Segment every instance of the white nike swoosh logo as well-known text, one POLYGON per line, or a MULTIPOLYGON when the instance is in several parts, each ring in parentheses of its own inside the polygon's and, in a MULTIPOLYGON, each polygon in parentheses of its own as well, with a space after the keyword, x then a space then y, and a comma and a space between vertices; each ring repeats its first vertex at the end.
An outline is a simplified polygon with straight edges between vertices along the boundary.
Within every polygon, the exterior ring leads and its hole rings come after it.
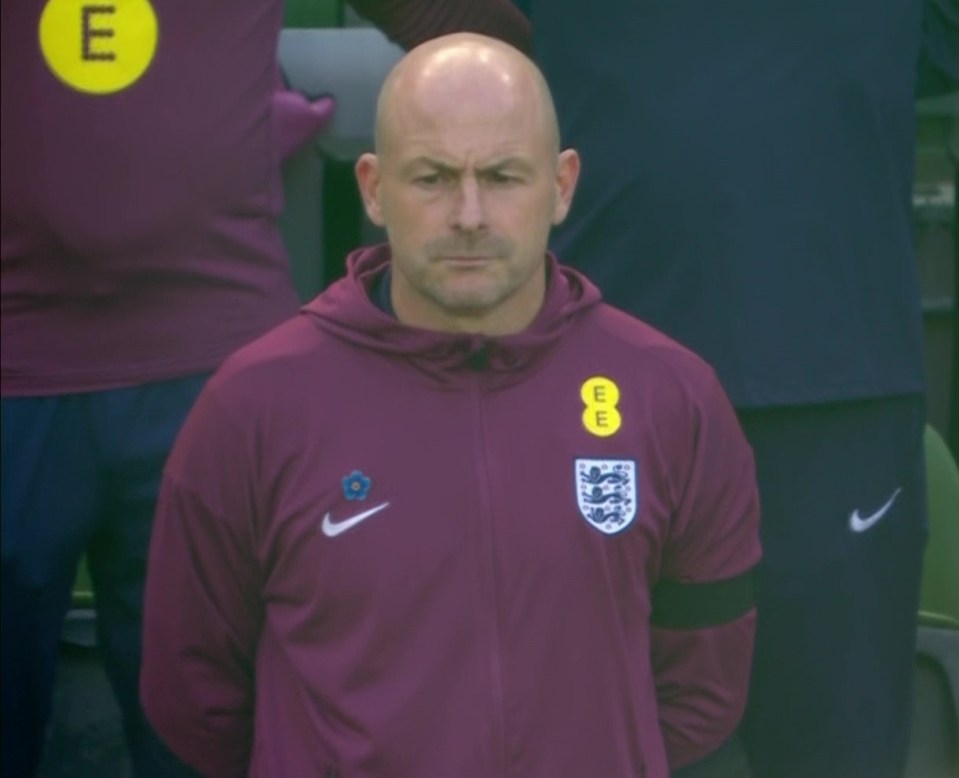
POLYGON ((355 515, 347 519, 337 522, 333 521, 329 512, 326 513, 322 522, 322 531, 328 537, 334 537, 348 530, 389 506, 389 501, 363 512, 355 515))
POLYGON ((850 529, 854 532, 860 533, 866 531, 879 521, 890 509, 901 491, 901 487, 896 489, 886 503, 882 505, 879 509, 869 516, 861 517, 858 509, 853 510, 850 516, 849 521, 850 529))

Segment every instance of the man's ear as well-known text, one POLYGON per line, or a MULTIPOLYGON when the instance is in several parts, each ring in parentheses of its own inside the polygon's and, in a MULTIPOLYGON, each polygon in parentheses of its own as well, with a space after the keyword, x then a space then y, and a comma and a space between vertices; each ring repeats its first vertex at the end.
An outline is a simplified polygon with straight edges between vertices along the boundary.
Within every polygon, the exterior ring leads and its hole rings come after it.
POLYGON ((557 226, 565 219, 569 211, 575 191, 580 171, 580 159, 578 153, 573 149, 566 149, 559 153, 556 174, 556 184, 557 194, 552 223, 557 226))
POLYGON ((355 165, 355 174, 360 194, 362 198, 365 210, 370 220, 376 225, 381 227, 385 226, 379 201, 378 191, 379 183, 379 161, 376 155, 371 153, 364 153, 358 159, 355 165))

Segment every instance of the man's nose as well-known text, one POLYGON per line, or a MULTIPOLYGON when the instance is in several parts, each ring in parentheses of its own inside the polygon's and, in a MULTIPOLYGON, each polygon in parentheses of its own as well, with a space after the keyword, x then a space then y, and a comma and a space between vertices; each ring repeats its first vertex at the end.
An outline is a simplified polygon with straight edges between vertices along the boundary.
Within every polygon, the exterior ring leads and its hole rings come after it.
POLYGON ((475 231, 486 227, 486 216, 483 199, 483 193, 479 184, 475 178, 464 176, 457 191, 453 214, 454 226, 463 230, 475 231))

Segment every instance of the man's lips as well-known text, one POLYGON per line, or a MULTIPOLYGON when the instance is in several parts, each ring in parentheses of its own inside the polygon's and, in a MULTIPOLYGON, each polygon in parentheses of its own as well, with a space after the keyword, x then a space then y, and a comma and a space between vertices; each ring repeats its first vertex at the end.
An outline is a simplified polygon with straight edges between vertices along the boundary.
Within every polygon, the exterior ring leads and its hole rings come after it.
POLYGON ((499 258, 495 253, 464 253, 451 252, 438 255, 438 261, 460 264, 479 264, 489 262, 499 258))

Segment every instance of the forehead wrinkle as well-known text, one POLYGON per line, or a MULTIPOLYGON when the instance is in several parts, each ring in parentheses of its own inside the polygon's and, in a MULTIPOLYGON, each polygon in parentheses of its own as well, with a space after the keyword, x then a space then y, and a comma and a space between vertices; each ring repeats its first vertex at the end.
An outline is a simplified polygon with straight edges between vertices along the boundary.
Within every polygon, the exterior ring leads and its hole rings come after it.
POLYGON ((489 122, 464 120, 460 132, 455 131, 458 122, 447 127, 426 117, 421 121, 419 116, 407 116, 407 106, 402 106, 394 118, 378 152, 382 157, 387 150, 405 166, 408 160, 419 159, 440 163, 453 167, 488 167, 505 164, 511 161, 528 165, 541 158, 546 165, 550 160, 549 147, 540 124, 526 119, 519 121, 495 117, 489 122), (446 133, 451 127, 455 128, 452 133, 446 133))
POLYGON ((549 166, 555 165, 558 149, 557 136, 549 132, 538 116, 528 114, 524 115, 495 116, 475 119, 469 115, 446 123, 435 115, 422 113, 418 108, 403 103, 391 114, 389 123, 384 121, 377 152, 380 156, 398 157, 401 161, 421 157, 456 167, 465 165, 485 167, 504 164, 510 160, 530 166, 536 158, 549 166))

